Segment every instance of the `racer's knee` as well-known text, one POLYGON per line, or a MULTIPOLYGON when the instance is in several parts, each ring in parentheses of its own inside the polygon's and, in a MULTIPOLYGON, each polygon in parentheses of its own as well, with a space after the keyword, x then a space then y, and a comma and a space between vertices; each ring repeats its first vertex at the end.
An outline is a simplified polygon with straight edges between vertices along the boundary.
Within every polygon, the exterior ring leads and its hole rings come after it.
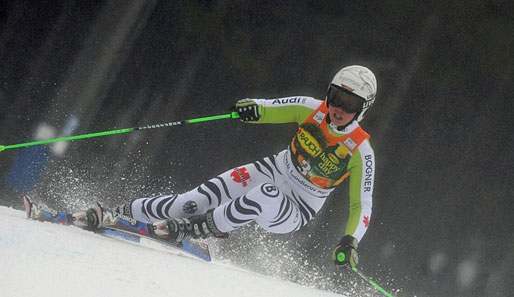
POLYGON ((256 221, 261 228, 273 233, 288 233, 299 229, 302 225, 301 215, 300 211, 293 201, 284 194, 276 185, 269 183, 264 183, 253 189, 245 197, 258 204, 262 210, 256 221))

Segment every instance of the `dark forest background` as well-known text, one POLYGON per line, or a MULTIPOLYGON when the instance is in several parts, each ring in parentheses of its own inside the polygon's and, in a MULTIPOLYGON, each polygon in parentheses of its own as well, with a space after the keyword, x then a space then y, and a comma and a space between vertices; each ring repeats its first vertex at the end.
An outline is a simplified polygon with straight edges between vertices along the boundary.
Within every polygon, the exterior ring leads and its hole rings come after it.
MULTIPOLYGON (((371 68, 378 78, 377 102, 362 124, 370 134, 376 157, 376 179, 371 227, 359 247, 361 270, 398 296, 512 296, 514 271, 513 203, 514 125, 514 9, 511 1, 159 1, 75 1, 2 1, 0 15, 0 144, 7 145, 40 139, 146 125, 224 113, 240 98, 271 98, 301 94, 322 99, 333 74, 346 65, 359 64, 371 68)), ((283 150, 290 142, 296 125, 249 125, 230 120, 75 141, 71 143, 0 152, 0 204, 22 209, 20 197, 27 194, 44 204, 72 211, 98 200, 112 206, 136 197, 185 191, 226 170, 283 150)), ((341 186, 314 220, 303 230, 283 237, 264 233, 252 225, 232 234, 231 240, 214 243, 218 256, 249 269, 340 293, 349 291, 359 278, 332 265, 329 254, 344 230, 348 208, 347 185, 341 186)))

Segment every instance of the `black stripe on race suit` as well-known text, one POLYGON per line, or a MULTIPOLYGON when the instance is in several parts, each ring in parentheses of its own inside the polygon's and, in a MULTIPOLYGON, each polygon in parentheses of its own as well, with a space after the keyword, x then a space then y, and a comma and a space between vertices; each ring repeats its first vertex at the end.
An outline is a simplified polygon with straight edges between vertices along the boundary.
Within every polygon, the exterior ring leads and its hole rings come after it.
POLYGON ((246 215, 254 215, 259 216, 259 212, 258 214, 255 210, 245 208, 241 205, 241 201, 240 199, 236 199, 234 202, 235 209, 240 213, 246 215))
POLYGON ((151 221, 151 219, 146 211, 145 207, 144 206, 143 204, 141 207, 141 210, 145 217, 150 221, 151 221))
MULTIPOLYGON (((278 226, 284 223, 288 220, 289 220, 289 219, 293 213, 293 209, 291 208, 287 217, 280 221, 276 223, 270 225, 269 227, 273 227, 278 226)), ((284 215, 286 214, 285 212, 284 215)))
POLYGON ((269 158, 271 162, 274 166, 278 173, 282 175, 281 171, 279 170, 275 160, 276 156, 275 155, 269 158))
POLYGON ((275 178, 274 173, 272 167, 267 163, 265 158, 261 159, 260 161, 264 167, 266 167, 271 174, 273 178, 273 181, 275 181, 275 178))
POLYGON ((230 205, 227 205, 226 210, 227 211, 226 215, 227 219, 233 223, 234 224, 244 224, 249 222, 253 220, 254 219, 241 220, 236 218, 232 213, 232 205, 236 200, 233 201, 228 204, 230 205))
POLYGON ((202 194, 207 197, 209 205, 212 205, 212 199, 209 193, 206 192, 202 187, 202 186, 201 184, 198 188, 198 192, 201 194, 202 194))
POLYGON ((301 196, 298 196, 300 202, 303 206, 304 207, 309 211, 310 215, 310 216, 309 220, 313 218, 316 214, 316 210, 315 212, 314 209, 313 209, 305 202, 301 196))
POLYGON ((215 194, 218 200, 218 206, 221 205, 221 192, 217 185, 212 182, 210 180, 203 184, 206 186, 215 194))
POLYGON ((290 193, 294 196, 293 197, 297 202, 300 209, 300 210, 305 217, 306 221, 308 221, 314 217, 316 213, 313 209, 306 204, 300 196, 297 197, 293 192, 290 193))
POLYGON ((164 212, 165 214, 169 214, 169 210, 174 203, 178 197, 179 196, 175 194, 171 199, 170 203, 165 207, 165 211, 164 212))
POLYGON ((145 206, 144 201, 141 205, 141 210, 142 212, 146 217, 150 222, 151 220, 151 219, 148 214, 145 208, 145 206))
POLYGON ((258 211, 260 213, 262 213, 262 207, 257 203, 247 198, 245 194, 242 198, 244 203, 248 205, 249 206, 255 207, 258 211))
POLYGON ((276 217, 275 215, 275 218, 279 217, 283 210, 284 206, 287 202, 286 200, 288 199, 283 199, 280 206, 279 210, 278 212, 276 217))
POLYGON ((222 185, 226 195, 230 200, 234 200, 233 199, 230 194, 228 190, 228 188, 225 182, 222 178, 218 176, 217 178, 216 176, 217 181, 218 179, 222 185))
POLYGON ((160 201, 157 205, 156 209, 158 217, 162 219, 166 218, 162 211, 163 207, 166 203, 170 201, 171 198, 169 197, 170 198, 165 198, 160 201))
POLYGON ((145 211, 146 209, 145 214, 148 216, 146 217, 151 217, 159 219, 153 212, 151 207, 154 201, 158 199, 161 196, 156 196, 158 197, 150 198, 150 199, 146 201, 146 205, 144 202, 142 206, 145 211))
POLYGON ((260 166, 258 161, 257 161, 253 163, 257 170, 264 175, 265 175, 269 178, 272 179, 272 176, 269 175, 264 172, 261 168, 261 166, 260 166))
POLYGON ((275 220, 270 223, 275 223, 269 226, 271 227, 274 227, 282 224, 288 220, 291 216, 293 212, 293 208, 291 206, 291 201, 285 197, 284 198, 285 202, 286 200, 286 207, 280 214, 279 212, 280 217, 276 220, 275 220), (286 216, 285 218, 286 214, 288 214, 287 217, 286 216))

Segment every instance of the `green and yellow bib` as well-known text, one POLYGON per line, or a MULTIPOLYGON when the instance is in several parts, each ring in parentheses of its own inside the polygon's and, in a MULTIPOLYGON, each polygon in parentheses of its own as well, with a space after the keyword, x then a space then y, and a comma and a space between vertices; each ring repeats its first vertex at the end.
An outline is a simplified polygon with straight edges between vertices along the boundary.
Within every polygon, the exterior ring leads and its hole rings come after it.
POLYGON ((351 157, 361 143, 370 136, 359 126, 348 134, 342 134, 330 133, 329 129, 329 125, 326 120, 328 113, 328 108, 325 104, 321 104, 305 121, 301 123, 290 147, 292 155, 292 160, 299 173, 305 178, 318 187, 325 189, 333 188, 338 185, 349 175, 348 166, 351 157))

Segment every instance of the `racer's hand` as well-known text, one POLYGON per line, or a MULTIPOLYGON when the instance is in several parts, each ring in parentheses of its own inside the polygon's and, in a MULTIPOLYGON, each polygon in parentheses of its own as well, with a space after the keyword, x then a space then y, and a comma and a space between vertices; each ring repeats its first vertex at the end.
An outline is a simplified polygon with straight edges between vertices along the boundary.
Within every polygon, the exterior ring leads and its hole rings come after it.
POLYGON ((355 267, 358 263, 358 256, 357 251, 358 243, 357 239, 349 235, 345 235, 340 242, 335 248, 333 252, 332 257, 336 265, 347 266, 355 267))
POLYGON ((236 105, 231 108, 231 110, 233 110, 237 112, 239 116, 239 119, 243 122, 254 122, 259 120, 261 115, 259 106, 254 100, 250 99, 242 99, 238 101, 237 101, 236 105))

